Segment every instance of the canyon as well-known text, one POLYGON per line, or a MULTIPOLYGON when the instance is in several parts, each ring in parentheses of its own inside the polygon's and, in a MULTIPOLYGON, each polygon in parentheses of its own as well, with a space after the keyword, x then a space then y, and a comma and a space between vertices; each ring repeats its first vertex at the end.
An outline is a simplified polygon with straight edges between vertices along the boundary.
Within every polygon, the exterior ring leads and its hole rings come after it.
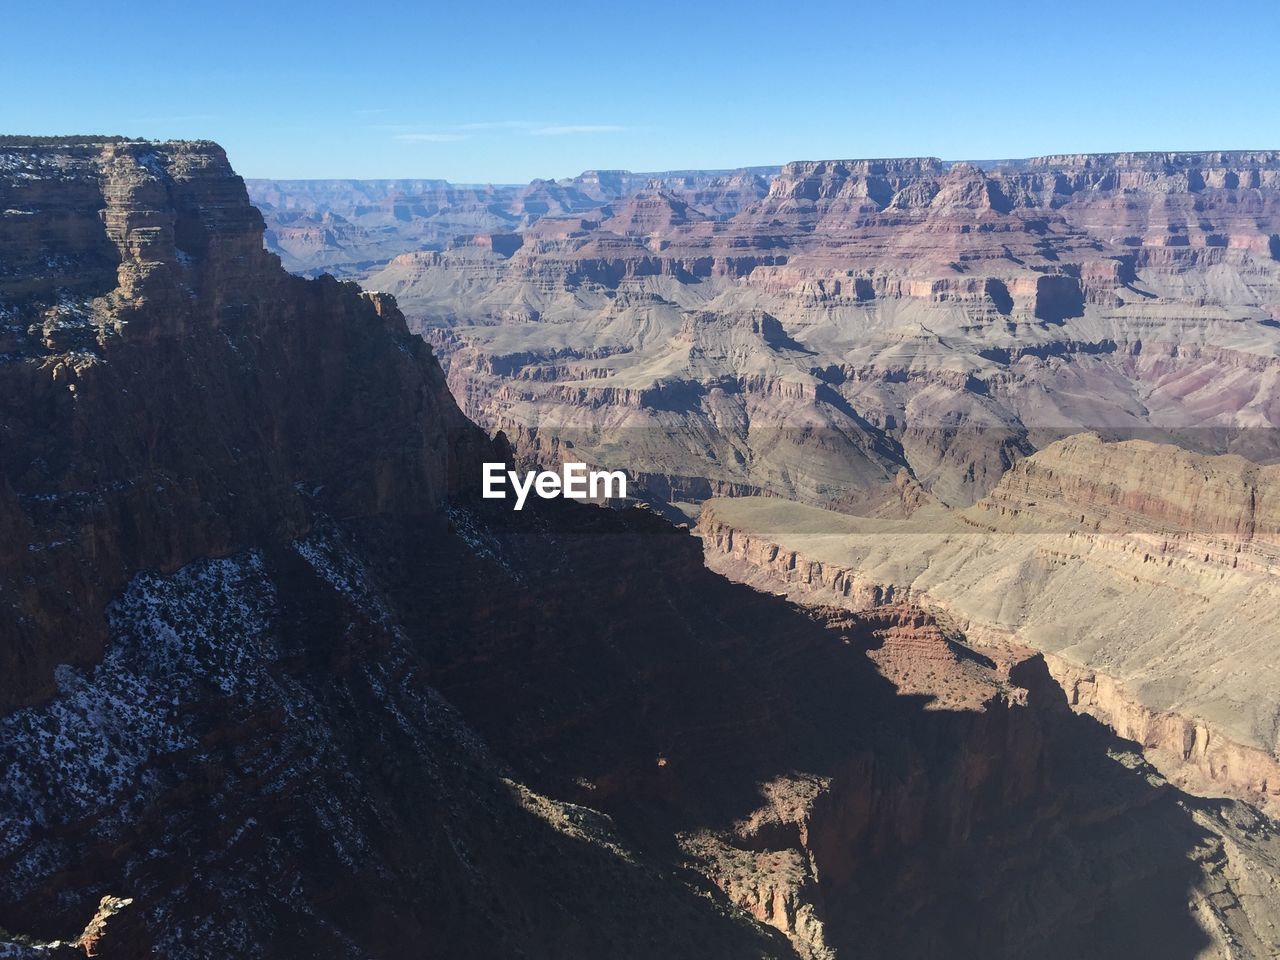
POLYGON ((747 203, 764 196, 777 167, 756 167, 730 171, 672 171, 646 174, 620 170, 587 171, 575 177, 535 181, 526 185, 463 185, 441 180, 246 180, 251 201, 263 213, 266 224, 265 243, 291 272, 310 276, 325 272, 341 277, 359 277, 405 251, 443 249, 459 237, 487 233, 500 252, 514 242, 517 235, 543 217, 586 213, 647 188, 659 189, 696 204, 713 216, 729 217, 747 203))
POLYGON ((500 251, 480 237, 460 238, 443 251, 402 253, 364 283, 396 294, 412 325, 436 346, 462 408, 533 462, 580 458, 627 469, 667 515, 698 524, 713 569, 797 600, 863 610, 907 596, 987 645, 1023 644, 1042 652, 1072 704, 1144 746, 1149 757, 1187 788, 1246 797, 1271 809, 1280 775, 1280 684, 1275 676, 1274 562, 1266 498, 1277 496, 1274 472, 1255 466, 1280 458, 1280 155, 1275 150, 1047 156, 1023 160, 955 164, 931 158, 800 162, 784 165, 764 196, 726 219, 653 185, 590 216, 545 217, 500 251), (1089 494, 1056 485, 1086 466, 1115 486, 1089 494), (1042 486, 1004 502, 1034 469, 1042 486))
POLYGON ((1269 449, 1276 156, 1061 158, 985 170, 920 161, 788 165, 770 183, 653 186, 500 234, 398 255, 363 284, 290 275, 264 243, 268 226, 216 143, 8 139, 0 148, 0 956, 543 957, 1263 957, 1280 950, 1280 837, 1273 821, 1275 726, 1272 601, 1280 513, 1269 449), (481 497, 482 463, 533 461, 626 469, 653 502, 616 509, 532 497, 520 513, 481 497), (1129 738, 1130 727, 1202 712, 1180 767, 1157 762, 1167 734, 1129 738), (1147 440, 1078 434, 1105 415, 1147 440), (1237 796, 1205 796, 1190 768, 1222 786, 1237 796), (1122 222, 1141 242, 1097 239, 1122 222), (662 516, 699 513, 695 533, 662 516), (1246 749, 1259 765, 1236 778, 1246 749))
POLYGON ((778 499, 716 500, 707 505, 698 521, 711 567, 743 581, 808 602, 862 610, 893 602, 919 602, 974 640, 996 648, 1020 645, 1040 650, 1071 703, 1141 745, 1164 771, 1199 792, 1238 794, 1274 811, 1280 792, 1280 680, 1275 673, 1278 636, 1273 627, 1280 553, 1280 466, 1260 467, 1236 456, 1208 457, 1144 441, 1107 442, 1083 433, 1050 445, 1012 468, 989 495, 967 510, 924 509, 907 520, 851 517, 778 499))
POLYGON ((978 166, 923 159, 791 163, 772 179, 767 195, 726 218, 657 185, 587 214, 543 218, 501 245, 491 234, 459 238, 443 250, 404 253, 361 280, 367 288, 389 292, 438 351, 464 412, 535 458, 554 459, 568 442, 578 457, 629 470, 665 501, 698 502, 715 495, 770 494, 856 513, 897 506, 903 469, 925 495, 957 507, 979 500, 1017 460, 1063 436, 1093 429, 1112 439, 1135 437, 1267 461, 1277 456, 1277 351, 1280 347, 1280 152, 1055 156, 978 166))

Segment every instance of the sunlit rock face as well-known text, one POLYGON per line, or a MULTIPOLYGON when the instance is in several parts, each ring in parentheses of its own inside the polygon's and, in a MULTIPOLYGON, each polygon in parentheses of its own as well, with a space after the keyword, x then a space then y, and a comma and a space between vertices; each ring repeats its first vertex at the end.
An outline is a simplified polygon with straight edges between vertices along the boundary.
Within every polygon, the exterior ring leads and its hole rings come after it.
POLYGON ((1275 812, 1280 796, 1280 678, 1274 613, 1280 594, 1280 465, 1260 466, 1235 455, 1203 456, 1174 446, 1140 441, 1106 442, 1092 434, 1080 434, 1049 445, 1011 468, 990 494, 965 511, 927 506, 907 520, 850 517, 776 498, 710 501, 698 525, 711 566, 737 579, 805 601, 867 611, 898 602, 913 602, 962 624, 969 638, 1000 647, 1027 645, 1043 652, 1070 703, 1144 746, 1160 767, 1198 791, 1240 795, 1275 812))
POLYGON ((1020 457, 1080 430, 1175 443, 1206 453, 1237 452, 1263 461, 1276 457, 1280 402, 1275 389, 1280 330, 1280 155, 1274 151, 1056 156, 978 166, 928 159, 803 162, 785 165, 762 197, 727 218, 659 185, 587 215, 545 217, 522 231, 519 246, 461 237, 443 251, 403 253, 363 283, 395 294, 410 321, 440 349, 455 395, 472 418, 515 439, 517 450, 544 461, 561 456, 557 441, 643 476, 656 496, 675 501, 760 491, 859 514, 894 506, 893 484, 901 468, 943 504, 965 506, 982 497, 1020 457))

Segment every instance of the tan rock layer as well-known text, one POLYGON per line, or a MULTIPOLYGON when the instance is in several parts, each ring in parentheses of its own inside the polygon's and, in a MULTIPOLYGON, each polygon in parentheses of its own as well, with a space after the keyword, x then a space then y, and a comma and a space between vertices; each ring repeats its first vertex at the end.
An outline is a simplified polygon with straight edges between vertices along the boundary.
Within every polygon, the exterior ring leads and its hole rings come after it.
POLYGON ((893 526, 848 527, 850 540, 842 558, 838 523, 827 537, 801 536, 807 547, 787 546, 801 527, 786 527, 786 506, 773 508, 775 528, 734 526, 715 503, 705 507, 698 524, 709 566, 733 578, 807 602, 863 611, 902 601, 916 602, 961 625, 970 639, 999 646, 1014 642, 1041 647, 1074 708, 1089 713, 1147 749, 1164 771, 1200 792, 1228 791, 1274 809, 1280 767, 1266 722, 1280 706, 1266 679, 1273 664, 1266 651, 1276 638, 1270 619, 1250 622, 1248 616, 1270 616, 1267 586, 1276 578, 1274 504, 1280 477, 1275 467, 1259 467, 1238 457, 1204 457, 1170 447, 1135 441, 1111 444, 1085 434, 1052 445, 1011 469, 990 496, 964 513, 893 526), (1069 627, 1069 607, 1086 605, 1098 589, 1133 592, 1135 607, 1113 599, 1113 622, 1105 622, 1106 606, 1069 627), (1008 589, 1052 593, 1060 606, 1004 604, 998 585, 1008 578, 1024 581, 1008 589), (1159 652, 1161 616, 1187 620, 1167 624, 1179 657, 1166 663, 1159 652), (1136 663, 1125 648, 1141 640, 1150 660, 1136 663), (988 598, 968 583, 976 578, 996 581, 988 598), (1262 657, 1248 678, 1240 672, 1240 659, 1262 657), (1232 628, 1207 634, 1215 611, 1232 628), (1183 676, 1184 664, 1196 664, 1203 677, 1183 676), (1135 617, 1144 622, 1140 638, 1132 622, 1135 617), (1168 689, 1184 691, 1169 702, 1168 689))

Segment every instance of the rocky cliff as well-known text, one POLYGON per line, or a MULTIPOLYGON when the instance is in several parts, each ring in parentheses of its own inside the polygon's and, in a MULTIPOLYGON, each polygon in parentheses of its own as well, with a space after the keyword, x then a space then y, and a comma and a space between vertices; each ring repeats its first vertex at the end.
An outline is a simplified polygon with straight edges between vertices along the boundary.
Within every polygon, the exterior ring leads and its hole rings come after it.
POLYGON ((967 511, 922 510, 908 522, 853 518, 777 500, 713 501, 699 522, 711 565, 745 581, 816 603, 863 610, 905 600, 922 603, 992 645, 1026 644, 1042 650, 1072 704, 1146 747, 1166 771, 1199 790, 1235 792, 1273 809, 1280 792, 1280 729, 1274 617, 1280 561, 1280 526, 1276 512, 1280 467, 1259 467, 1237 456, 1208 457, 1143 441, 1108 443, 1085 433, 1053 444, 1013 467, 988 496, 967 511))
POLYGON ((1072 714, 1043 661, 1027 650, 991 658, 916 608, 812 614, 707 572, 697 540, 644 511, 543 503, 518 514, 472 494, 477 458, 502 454, 457 413, 427 347, 410 336, 392 301, 334 281, 290 278, 260 246, 263 228, 220 150, 210 143, 85 143, 5 146, 0 248, 19 252, 6 265, 1 525, 5 702, 0 718, 0 950, 4 956, 585 957, 1079 956, 1131 956, 1138 947, 1174 957, 1263 956, 1276 948, 1271 900, 1279 856, 1269 823, 1242 803, 1202 801, 1178 791, 1093 721, 1072 714))
POLYGON ((395 294, 411 321, 441 350, 455 394, 473 419, 529 441, 529 456, 543 456, 556 437, 646 476, 658 497, 699 500, 716 491, 761 491, 856 513, 883 506, 902 467, 936 499, 961 507, 981 498, 1015 461, 1066 434, 1088 430, 1267 460, 1278 456, 1275 378, 1280 346, 1280 153, 1262 152, 1059 156, 981 166, 928 159, 801 162, 785 165, 765 195, 725 220, 702 215, 678 196, 657 190, 585 216, 543 218, 523 232, 518 248, 464 242, 429 254, 405 252, 365 284, 395 294), (748 343, 741 332, 763 316, 775 333, 748 343), (583 406, 607 424, 596 435, 583 428, 583 406))
POLYGON ((210 143, 7 148, 0 165, 0 243, 7 252, 0 305, 4 320, 0 373, 5 412, 0 460, 0 511, 6 533, 0 563, 0 706, 48 697, 55 663, 90 663, 102 655, 105 603, 140 568, 170 571, 197 557, 224 554, 257 537, 305 535, 316 507, 339 516, 401 510, 432 511, 478 454, 481 437, 460 415, 424 345, 406 335, 394 304, 332 280, 306 283, 286 274, 262 247, 263 224, 219 147, 210 143))

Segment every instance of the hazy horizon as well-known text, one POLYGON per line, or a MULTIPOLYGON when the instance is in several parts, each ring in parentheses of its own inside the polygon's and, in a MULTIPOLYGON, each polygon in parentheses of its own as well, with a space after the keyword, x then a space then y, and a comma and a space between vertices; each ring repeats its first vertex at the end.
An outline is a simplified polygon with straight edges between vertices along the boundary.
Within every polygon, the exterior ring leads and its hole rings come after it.
MULTIPOLYGON (((403 180, 422 181, 441 180, 456 186, 522 186, 537 180, 548 181, 568 180, 590 173, 623 173, 633 175, 666 175, 684 172, 719 173, 780 168, 790 163, 930 159, 936 159, 945 164, 969 164, 981 166, 1025 161, 1055 154, 1030 154, 1017 156, 948 158, 930 154, 904 155, 797 157, 773 163, 742 164, 713 167, 676 166, 662 169, 647 169, 584 167, 575 172, 531 177, 527 180, 511 181, 458 180, 428 175, 400 177, 396 176, 371 176, 363 177, 329 176, 300 177, 288 176, 262 177, 244 173, 245 181, 306 182, 347 181, 364 181, 369 182, 403 180)), ((1127 154, 1255 153, 1280 152, 1280 146, 1228 147, 1211 146, 1199 148, 1177 148, 1144 150, 1060 151, 1064 154, 1117 155, 1127 154)), ((229 156, 234 167, 235 157, 229 156)))
MULTIPOLYGON (((571 180, 592 173, 615 173, 636 176, 655 176, 685 173, 729 173, 778 169, 792 163, 821 162, 936 160, 947 165, 970 164, 985 168, 1001 164, 1024 162, 1058 154, 1030 154, 995 157, 941 157, 936 154, 862 155, 795 157, 779 162, 727 165, 714 167, 674 166, 661 169, 638 169, 622 167, 581 167, 571 172, 541 175, 522 180, 495 180, 457 179, 423 173, 409 176, 372 175, 366 176, 328 175, 304 176, 258 176, 251 173, 240 173, 247 182, 331 182, 442 181, 460 187, 494 187, 523 186, 536 181, 554 182, 571 180)), ((1194 148, 1121 149, 1092 151, 1066 150, 1059 154, 1120 155, 1149 155, 1215 153, 1239 154, 1280 152, 1280 146, 1213 146, 1194 148)), ((71 138, 157 142, 189 140, 218 142, 215 138, 199 136, 166 138, 107 133, 75 133, 71 132, 17 133, 13 131, 0 131, 0 137, 15 136, 39 140, 45 136, 51 140, 71 138)), ((228 158, 235 170, 241 172, 234 153, 228 149, 228 158)))

